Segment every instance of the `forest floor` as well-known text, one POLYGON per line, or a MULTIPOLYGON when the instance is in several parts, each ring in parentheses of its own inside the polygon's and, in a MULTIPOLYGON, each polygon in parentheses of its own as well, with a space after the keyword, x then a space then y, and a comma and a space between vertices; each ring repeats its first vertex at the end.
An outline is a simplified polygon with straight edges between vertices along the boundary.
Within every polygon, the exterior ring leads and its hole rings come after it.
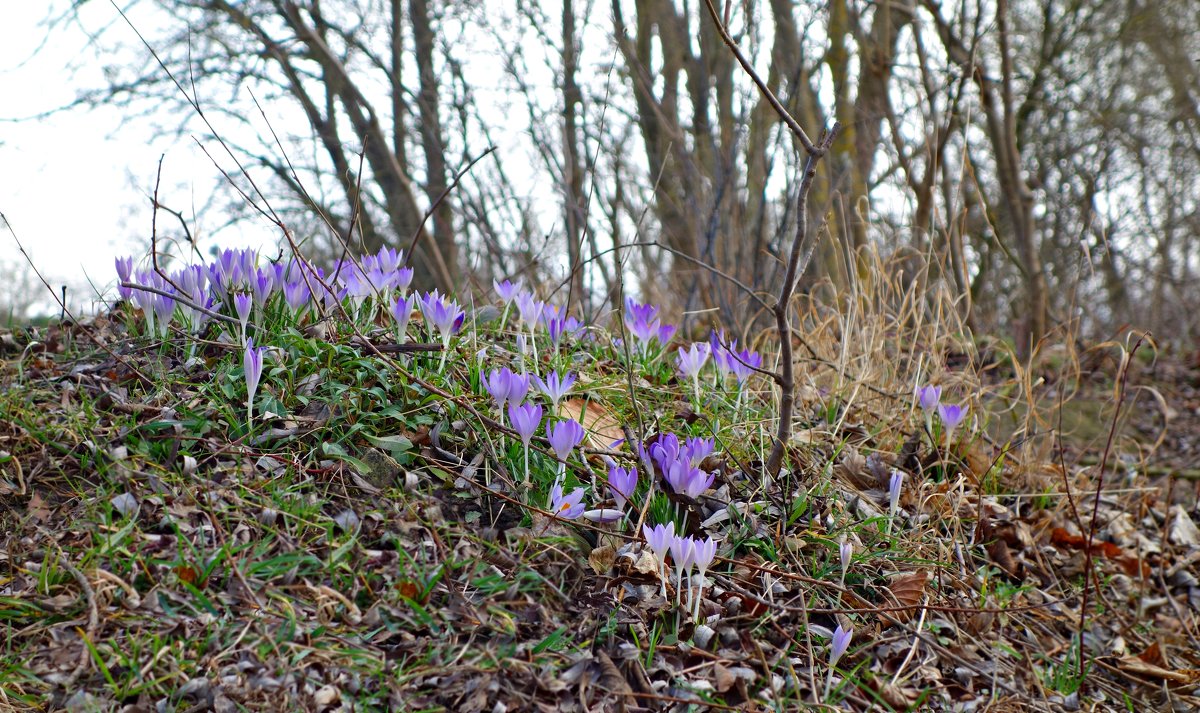
POLYGON ((519 352, 512 315, 489 306, 471 313, 444 360, 438 343, 404 354, 376 314, 357 326, 296 324, 264 315, 257 342, 270 346, 253 417, 247 421, 243 358, 235 329, 152 339, 130 303, 86 322, 13 330, 0 334, 0 710, 232 711, 236 710, 669 711, 748 710, 1147 711, 1200 709, 1200 510, 1200 364, 1124 344, 1047 348, 1027 369, 934 323, 912 328, 912 314, 829 317, 816 307, 802 313, 797 420, 781 475, 763 474, 778 395, 761 373, 739 387, 706 371, 698 388, 675 373, 675 347, 639 359, 601 327, 559 350, 540 332, 537 355, 519 352), (527 452, 492 404, 484 380, 493 367, 576 373, 572 395, 548 410, 583 422, 588 436, 563 469, 539 436, 527 452), (699 467, 716 477, 698 498, 674 493, 628 443, 663 444, 672 436, 715 440, 699 467), (552 516, 546 502, 555 481, 586 488, 593 518, 618 508, 605 484, 613 462, 641 469, 637 489, 615 523, 552 516), (670 522, 680 533, 718 543, 709 571, 687 581, 648 548, 640 526, 670 522), (944 402, 965 402, 969 418, 951 434, 913 400, 931 373, 944 402), (853 632, 844 654, 830 658, 834 633, 853 632), (903 473, 894 508, 888 496, 895 472, 903 473))

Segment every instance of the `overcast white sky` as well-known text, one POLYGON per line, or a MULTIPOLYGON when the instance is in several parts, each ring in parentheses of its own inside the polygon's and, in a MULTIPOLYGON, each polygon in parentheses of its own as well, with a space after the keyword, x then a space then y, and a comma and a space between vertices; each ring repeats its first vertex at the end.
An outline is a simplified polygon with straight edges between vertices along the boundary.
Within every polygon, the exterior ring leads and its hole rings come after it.
MULTIPOLYGON (((145 254, 150 228, 149 200, 160 155, 164 155, 162 202, 184 212, 205 202, 192 191, 210 191, 218 171, 190 139, 154 138, 144 119, 123 124, 120 111, 109 108, 87 111, 78 108, 35 120, 23 120, 69 104, 81 89, 104 86, 99 65, 86 49, 87 37, 79 27, 58 28, 46 42, 46 3, 0 0, 0 167, 0 207, 39 268, 55 287, 65 282, 73 288, 78 306, 93 302, 89 280, 102 289, 113 287, 115 255, 145 254), (70 69, 83 59, 85 69, 74 73, 70 69)), ((11 234, 0 228, 0 308, 13 301, 14 272, 24 267, 11 234)), ((127 34, 130 43, 137 40, 108 1, 85 4, 87 28, 107 27, 106 32, 127 34)), ((260 229, 222 230, 221 245, 261 247, 275 244, 273 226, 265 225, 260 229)), ((501 153, 516 156, 528 150, 521 145, 524 129, 517 125, 502 133, 501 153)), ((145 4, 134 4, 131 19, 145 35, 154 36, 156 16, 145 12, 145 4)), ((192 230, 207 238, 206 228, 218 219, 187 214, 192 230)), ((485 57, 472 71, 496 73, 496 83, 502 79, 498 62, 485 57)), ((55 303, 36 282, 40 312, 49 312, 55 303)), ((544 191, 541 207, 554 214, 558 199, 544 191)), ((178 228, 175 217, 159 214, 160 227, 178 228)), ((199 245, 204 252, 214 244, 206 238, 199 245)), ((525 121, 518 110, 513 121, 525 121)), ((551 87, 552 78, 542 77, 551 87)))
MULTIPOLYGON (((189 141, 149 140, 144 122, 123 127, 120 113, 110 109, 91 111, 74 110, 35 120, 14 121, 46 112, 73 101, 80 87, 100 84, 98 67, 93 76, 72 75, 67 66, 85 54, 86 39, 78 27, 55 33, 40 49, 46 33, 39 25, 46 13, 45 3, 17 0, 0 0, 0 121, 0 207, 39 268, 55 286, 66 282, 76 294, 75 304, 90 303, 89 277, 98 287, 112 286, 114 257, 142 250, 150 231, 149 193, 153 187, 159 156, 164 154, 164 185, 177 186, 197 175, 206 187, 215 169, 189 141)), ((23 265, 12 236, 6 229, 0 230, 0 304, 12 300, 12 286, 20 283, 18 271, 23 265)), ((110 3, 92 3, 91 12, 117 17, 110 3)), ((112 31, 129 31, 122 26, 113 26, 112 31)), ((39 298, 43 305, 53 301, 39 298)))

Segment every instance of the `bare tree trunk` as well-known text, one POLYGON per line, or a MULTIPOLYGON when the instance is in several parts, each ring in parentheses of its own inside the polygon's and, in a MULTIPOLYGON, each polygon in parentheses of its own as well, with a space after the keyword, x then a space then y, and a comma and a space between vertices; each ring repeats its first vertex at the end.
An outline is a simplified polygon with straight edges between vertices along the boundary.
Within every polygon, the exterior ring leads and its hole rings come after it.
MULTIPOLYGON (((422 148, 426 163, 425 193, 431 204, 438 200, 447 187, 447 172, 439 100, 439 84, 435 70, 433 54, 435 38, 429 11, 427 0, 410 0, 410 10, 420 87, 418 110, 422 148)), ((451 204, 448 199, 435 206, 433 214, 432 255, 436 271, 433 284, 445 292, 455 291, 458 279, 458 264, 451 204)), ((414 278, 414 285, 423 278, 419 270, 414 278)))
POLYGON ((563 108, 564 131, 563 140, 563 156, 564 180, 563 193, 569 277, 568 308, 581 304, 586 312, 588 302, 583 280, 584 271, 581 261, 583 234, 587 230, 581 153, 584 149, 579 130, 578 112, 582 112, 582 94, 576 79, 579 52, 577 43, 574 7, 574 0, 563 0, 562 22, 563 108))
POLYGON ((996 14, 1000 46, 1002 107, 997 107, 990 91, 984 92, 983 104, 995 153, 1000 170, 1001 185, 1013 229, 1018 254, 1023 267, 1026 290, 1029 345, 1017 344, 1023 355, 1036 348, 1046 333, 1048 305, 1046 279, 1039 253, 1033 215, 1034 198, 1032 191, 1022 175, 1020 148, 1017 143, 1016 124, 1016 110, 1013 88, 1014 75, 1008 18, 1008 0, 998 0, 996 14))

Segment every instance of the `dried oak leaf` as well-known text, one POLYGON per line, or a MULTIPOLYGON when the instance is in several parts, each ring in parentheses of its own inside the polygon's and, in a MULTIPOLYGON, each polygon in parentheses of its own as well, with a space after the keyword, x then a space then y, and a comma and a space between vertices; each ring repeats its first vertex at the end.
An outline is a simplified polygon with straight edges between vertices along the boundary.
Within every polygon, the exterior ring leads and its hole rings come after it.
POLYGON ((593 549, 589 555, 588 560, 589 564, 595 573, 599 575, 607 574, 612 568, 616 558, 616 550, 611 546, 605 545, 593 549))
POLYGON ((914 617, 923 598, 925 589, 929 579, 929 573, 926 569, 900 575, 892 579, 891 585, 885 590, 890 594, 889 600, 885 606, 910 607, 887 612, 890 617, 901 623, 907 622, 914 617))
POLYGON ((1189 685, 1200 680, 1200 670, 1194 669, 1187 669, 1173 670, 1147 662, 1138 656, 1131 655, 1118 658, 1118 666, 1123 672, 1139 676, 1161 680, 1173 685, 1189 685))
POLYGON ((882 678, 873 677, 865 683, 885 702, 894 710, 908 710, 920 696, 920 692, 915 688, 893 684, 884 677, 882 678))
POLYGON ((560 405, 560 415, 577 421, 584 427, 589 444, 594 448, 607 449, 615 442, 625 437, 619 421, 597 401, 580 398, 570 398, 560 405))
POLYGON ((1161 647, 1158 642, 1154 642, 1140 654, 1138 654, 1138 658, 1148 664, 1155 665, 1165 665, 1166 662, 1161 647))
MULTIPOLYGON (((1102 557, 1113 561, 1120 565, 1125 572, 1131 576, 1150 575, 1150 566, 1133 552, 1127 553, 1115 544, 1107 541, 1093 540, 1091 544, 1091 552, 1094 557, 1102 557)), ((1087 550, 1087 538, 1081 535, 1076 535, 1069 532, 1064 528, 1059 527, 1052 530, 1051 535, 1051 541, 1056 547, 1083 550, 1087 550)))
POLYGON ((1024 578, 1022 565, 1015 559, 1006 541, 1002 539, 997 539, 987 545, 986 550, 993 562, 1012 578, 1018 582, 1022 582, 1024 578))

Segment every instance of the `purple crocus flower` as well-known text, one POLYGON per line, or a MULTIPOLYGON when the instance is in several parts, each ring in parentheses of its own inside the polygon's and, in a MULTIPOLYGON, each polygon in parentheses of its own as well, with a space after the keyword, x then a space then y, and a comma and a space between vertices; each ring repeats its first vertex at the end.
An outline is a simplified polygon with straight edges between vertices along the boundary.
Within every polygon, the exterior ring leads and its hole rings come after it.
POLYGON ((421 298, 420 306, 426 319, 442 336, 444 342, 448 345, 449 337, 461 330, 465 315, 464 310, 454 301, 443 296, 436 289, 421 298))
POLYGON ((962 423, 966 416, 967 412, 967 405, 952 404, 938 403, 938 413, 948 433, 952 432, 962 423))
POLYGON ((404 255, 403 251, 387 247, 381 247, 375 255, 363 260, 364 266, 370 265, 378 268, 381 273, 394 273, 404 262, 404 255))
POLYGON ((415 296, 402 296, 396 298, 390 309, 391 315, 395 323, 396 337, 397 343, 403 342, 407 329, 411 316, 413 304, 416 300, 415 296))
POLYGON ((152 294, 152 304, 153 310, 156 316, 159 334, 164 337, 167 335, 170 322, 175 310, 176 300, 172 297, 160 294, 152 294))
POLYGON ((529 385, 529 374, 516 374, 506 367, 499 369, 493 369, 485 379, 485 388, 492 397, 498 409, 502 411, 507 401, 516 404, 523 401, 528 393, 529 385))
POLYGON ((223 295, 231 285, 235 283, 238 276, 235 272, 237 263, 235 252, 231 249, 224 249, 209 267, 210 281, 223 295))
POLYGON ((535 404, 528 404, 520 405, 514 402, 509 402, 508 413, 510 424, 522 441, 524 454, 524 482, 529 483, 529 446, 531 439, 541 422, 543 411, 542 406, 535 404))
POLYGON ((241 334, 244 341, 247 326, 253 303, 252 295, 242 292, 234 294, 234 303, 235 309, 240 325, 241 334))
POLYGON ((681 375, 692 380, 694 401, 699 403, 699 374, 710 355, 710 347, 707 343, 695 342, 687 349, 680 347, 677 354, 676 363, 681 375))
POLYGON ((677 600, 682 591, 686 571, 690 580, 690 572, 695 563, 695 542, 693 538, 677 536, 671 542, 670 549, 677 575, 677 600))
MULTIPOLYGON (((118 277, 120 283, 129 283, 132 274, 133 266, 133 257, 129 256, 122 258, 115 258, 115 267, 118 277)), ((132 288, 118 284, 118 293, 121 299, 125 300, 129 300, 133 292, 132 288)))
POLYGON ((706 473, 700 469, 693 466, 685 459, 674 463, 664 473, 664 478, 675 493, 695 499, 712 485, 715 478, 715 473, 706 473))
POLYGON ((492 369, 483 380, 485 389, 492 398, 498 410, 502 412, 509 397, 508 378, 512 374, 511 370, 504 368, 503 371, 499 369, 492 369))
POLYGON ((657 309, 654 305, 639 303, 632 299, 627 297, 625 303, 626 308, 624 318, 628 330, 641 341, 648 341, 655 337, 658 327, 657 309))
POLYGON ((552 426, 547 428, 547 439, 560 461, 565 462, 573 449, 581 443, 584 435, 584 431, 581 425, 573 419, 559 420, 552 426))
POLYGON ((528 446, 531 439, 541 422, 543 413, 542 407, 537 404, 528 403, 523 405, 509 404, 508 413, 511 426, 518 434, 522 440, 524 445, 528 446))
POLYGON ((521 321, 532 331, 538 323, 543 310, 545 306, 544 302, 535 299, 532 293, 527 291, 522 291, 514 298, 517 306, 521 321))
POLYGON ((257 391, 263 368, 263 358, 266 347, 255 347, 252 338, 247 338, 243 358, 244 375, 247 389, 247 405, 248 423, 252 421, 254 397, 257 391))
POLYGON ((707 439, 699 437, 689 437, 680 449, 680 454, 685 454, 693 465, 699 465, 706 457, 714 452, 715 446, 715 439, 711 438, 707 439))
POLYGON ((307 304, 310 298, 310 292, 302 277, 299 276, 289 281, 284 282, 283 288, 284 299, 286 303, 293 311, 297 312, 307 304))
POLYGON ((703 593, 707 569, 715 557, 717 543, 709 536, 704 540, 693 540, 693 561, 699 576, 698 590, 694 598, 693 619, 697 619, 699 615, 699 608, 703 593))
POLYGON ((548 331, 552 344, 557 349, 564 335, 577 338, 583 329, 582 324, 575 318, 567 315, 556 309, 550 312, 549 308, 543 312, 543 321, 548 331))
MULTIPOLYGON (((155 314, 155 294, 146 290, 134 288, 131 295, 131 300, 143 314, 147 322, 148 333, 154 334, 155 330, 154 320, 155 314)), ((151 274, 143 270, 139 270, 134 274, 132 283, 142 286, 152 286, 151 274)))
POLYGON ((692 343, 690 348, 679 347, 676 360, 680 373, 687 378, 694 378, 698 375, 710 356, 710 348, 708 344, 700 342, 692 343))
POLYGON ((682 570, 691 568, 694 564, 695 548, 695 542, 693 538, 689 536, 688 537, 676 535, 672 540, 670 544, 670 551, 676 568, 682 570))
POLYGON ((273 279, 270 270, 265 270, 257 268, 250 282, 255 304, 262 306, 269 298, 273 289, 273 279))
POLYGON ((536 375, 532 378, 537 388, 551 400, 556 411, 559 403, 569 392, 576 380, 575 374, 568 373, 561 378, 556 370, 550 372, 544 381, 536 375))
POLYGON ((831 645, 829 667, 834 667, 840 659, 847 651, 853 635, 853 628, 845 629, 839 624, 833 634, 831 645))
POLYGON ((443 351, 439 371, 443 370, 448 352, 451 337, 461 329, 466 314, 457 303, 444 297, 436 289, 421 298, 421 307, 427 323, 438 330, 441 336, 443 344, 443 351))
POLYGON ((198 289, 203 290, 207 284, 207 277, 203 267, 196 265, 192 265, 181 269, 174 274, 173 278, 181 291, 189 296, 195 293, 198 289))
POLYGON ((831 645, 829 659, 829 667, 825 690, 825 698, 828 699, 833 680, 834 668, 839 660, 847 651, 853 635, 853 628, 845 629, 839 623, 831 638, 831 645))
POLYGON ((403 267, 395 270, 391 273, 392 277, 391 284, 392 287, 399 290, 402 294, 406 294, 411 284, 414 274, 414 269, 410 267, 403 267))
POLYGON ((625 468, 614 466, 609 469, 608 478, 608 484, 618 509, 624 508, 625 504, 632 496, 635 490, 638 478, 638 472, 636 467, 625 468))
POLYGON ((643 525, 643 534, 650 549, 653 553, 657 562, 660 581, 663 597, 666 597, 664 569, 665 563, 665 556, 675 538, 675 527, 673 522, 669 522, 665 525, 659 524, 652 528, 648 525, 643 525))
POLYGON ((889 510, 888 531, 890 535, 892 525, 892 521, 898 511, 899 501, 902 489, 904 477, 904 472, 897 469, 892 469, 889 481, 888 498, 889 496, 889 510))
POLYGON ((207 277, 203 267, 196 265, 180 271, 174 278, 180 287, 183 294, 195 307, 180 301, 179 306, 183 316, 187 319, 193 330, 200 331, 210 319, 209 315, 199 308, 211 309, 214 303, 213 299, 206 289, 207 277))
POLYGON ((629 298, 625 298, 625 328, 637 338, 637 350, 642 354, 646 353, 651 341, 657 341, 661 344, 666 344, 674 333, 674 324, 664 324, 659 317, 659 308, 652 305, 644 305, 629 298))
POLYGON ((660 435, 657 441, 649 447, 648 452, 650 457, 664 473, 677 461, 680 460, 681 447, 677 436, 670 433, 660 435))
POLYGON ((280 261, 269 264, 269 272, 272 282, 272 291, 282 292, 287 282, 288 264, 280 261))
POLYGON ((639 303, 630 298, 626 298, 624 320, 626 328, 637 340, 638 352, 644 354, 648 349, 652 341, 656 340, 661 344, 666 344, 676 329, 673 325, 663 324, 658 315, 658 308, 652 305, 639 303))
POLYGON ((507 305, 511 304, 523 287, 523 280, 518 280, 515 284, 507 279, 501 282, 493 280, 493 286, 497 294, 503 302, 507 305))
POLYGON ((749 350, 742 350, 731 353, 727 359, 727 364, 730 370, 735 376, 739 385, 744 383, 746 379, 754 373, 755 369, 760 369, 762 366, 762 358, 757 352, 749 350))
POLYGON ((839 546, 839 552, 841 567, 841 581, 844 583, 846 575, 852 560, 853 552, 853 545, 843 537, 839 546))
POLYGON ((709 343, 714 363, 722 374, 731 374, 735 376, 739 385, 743 384, 748 377, 754 373, 754 369, 762 367, 762 358, 757 352, 750 350, 738 350, 736 338, 726 343, 724 331, 713 331, 710 336, 709 343))
POLYGON ((581 487, 573 490, 570 494, 564 495, 562 487, 558 482, 551 487, 548 510, 556 517, 566 519, 574 519, 578 517, 584 512, 585 507, 581 502, 586 490, 581 487))
POLYGON ((339 273, 339 282, 342 286, 340 294, 350 297, 356 308, 361 306, 370 295, 374 293, 375 287, 369 280, 367 276, 359 272, 356 266, 351 263, 347 262, 342 264, 339 273))
POLYGON ((916 399, 921 408, 928 413, 936 409, 939 403, 941 394, 941 387, 929 385, 916 388, 916 399))
POLYGON ((648 545, 660 562, 664 561, 666 554, 675 538, 675 526, 673 522, 669 522, 665 524, 659 524, 652 528, 647 524, 643 524, 643 533, 648 545))
POLYGON ((694 540, 694 563, 702 580, 705 575, 709 566, 715 557, 717 542, 708 536, 705 540, 694 540))
POLYGON ((715 365, 722 374, 731 373, 727 360, 731 349, 736 348, 736 340, 732 340, 727 345, 724 330, 711 330, 709 338, 710 351, 715 365))

